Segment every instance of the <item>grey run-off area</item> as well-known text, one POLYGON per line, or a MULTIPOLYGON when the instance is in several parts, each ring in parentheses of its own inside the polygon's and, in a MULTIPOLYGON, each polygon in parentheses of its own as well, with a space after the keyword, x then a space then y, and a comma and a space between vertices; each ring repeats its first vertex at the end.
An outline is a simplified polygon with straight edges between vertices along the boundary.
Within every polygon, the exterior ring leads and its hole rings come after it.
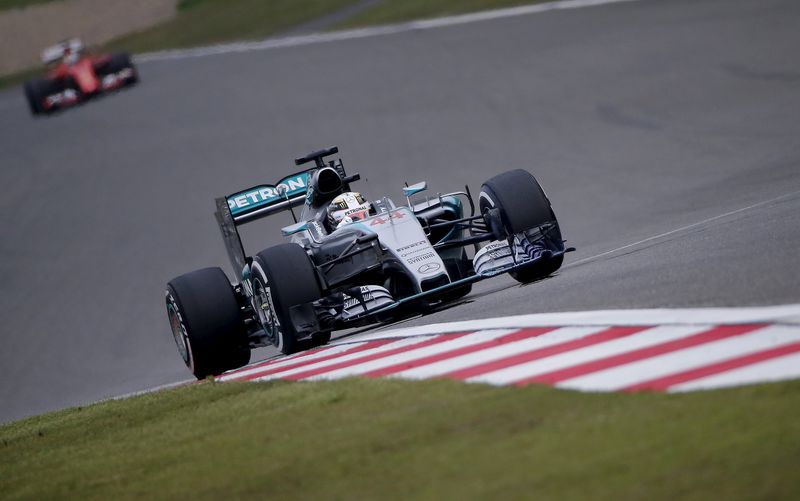
MULTIPOLYGON (((604 308, 767 305, 798 302, 800 189, 800 57, 800 3, 790 0, 645 0, 332 43, 141 64, 142 85, 43 120, 30 118, 19 88, 0 93, 1 285, 0 422, 188 378, 171 339, 163 304, 163 285, 174 275, 217 263, 231 273, 212 214, 214 197, 292 172, 291 158, 316 148, 338 144, 348 169, 362 173, 361 191, 374 197, 386 194, 400 199, 402 182, 427 180, 432 192, 473 187, 499 171, 523 166, 536 174, 549 193, 569 244, 578 248, 556 277, 521 288, 508 277, 480 283, 466 303, 404 324, 411 325, 526 313, 604 308)), ((287 215, 244 229, 246 244, 251 253, 276 242, 287 215)))

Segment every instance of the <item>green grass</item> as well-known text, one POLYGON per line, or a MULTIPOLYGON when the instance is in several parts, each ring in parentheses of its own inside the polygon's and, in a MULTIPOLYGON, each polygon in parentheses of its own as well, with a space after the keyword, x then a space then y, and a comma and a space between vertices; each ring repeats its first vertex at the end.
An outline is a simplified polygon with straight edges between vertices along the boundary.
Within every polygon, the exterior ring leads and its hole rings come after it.
MULTIPOLYGON (((263 39, 358 2, 358 0, 258 0, 182 0, 178 6, 178 13, 174 19, 144 31, 119 38, 106 45, 105 49, 122 49, 133 52, 143 52, 174 48, 182 48, 241 40, 263 39)), ((388 0, 367 9, 334 28, 349 28, 432 17, 526 4, 537 3, 537 0, 388 0)))
POLYGON ((446 381, 411 382, 361 379, 318 383, 208 383, 39 416, 0 427, 0 489, 4 499, 253 498, 328 499, 646 499, 800 499, 800 419, 800 381, 680 395, 650 394, 584 394, 541 387, 499 388, 446 381))
POLYGON ((46 3, 56 1, 54 0, 0 0, 0 11, 27 7, 32 5, 46 3))
POLYGON ((34 78, 38 78, 44 75, 45 71, 43 68, 39 67, 18 72, 11 74, 0 76, 0 89, 16 85, 20 85, 26 81, 34 78))
POLYGON ((357 1, 356 0, 184 0, 179 5, 177 15, 171 20, 146 30, 116 39, 105 46, 107 50, 123 49, 130 52, 142 52, 173 48, 181 48, 239 40, 262 39, 316 18, 336 11, 357 1))
POLYGON ((392 23, 461 14, 483 10, 487 10, 528 4, 541 3, 547 0, 388 0, 375 5, 346 20, 336 27, 336 29, 343 29, 392 23))

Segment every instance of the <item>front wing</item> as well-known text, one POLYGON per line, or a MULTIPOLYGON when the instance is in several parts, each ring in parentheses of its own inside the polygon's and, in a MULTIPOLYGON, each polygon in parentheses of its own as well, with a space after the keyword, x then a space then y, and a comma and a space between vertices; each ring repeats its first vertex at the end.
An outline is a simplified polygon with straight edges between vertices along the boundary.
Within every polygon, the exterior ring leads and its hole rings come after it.
POLYGON ((376 316, 388 316, 405 306, 465 285, 477 282, 499 275, 528 267, 545 260, 556 259, 563 255, 567 250, 541 252, 534 255, 528 254, 521 254, 514 256, 507 254, 508 259, 498 260, 490 267, 484 266, 475 274, 423 292, 395 300, 380 286, 362 286, 358 298, 347 296, 341 298, 324 298, 316 302, 292 307, 292 320, 298 332, 306 332, 345 328, 377 321, 376 316), (342 299, 341 303, 335 300, 342 299))

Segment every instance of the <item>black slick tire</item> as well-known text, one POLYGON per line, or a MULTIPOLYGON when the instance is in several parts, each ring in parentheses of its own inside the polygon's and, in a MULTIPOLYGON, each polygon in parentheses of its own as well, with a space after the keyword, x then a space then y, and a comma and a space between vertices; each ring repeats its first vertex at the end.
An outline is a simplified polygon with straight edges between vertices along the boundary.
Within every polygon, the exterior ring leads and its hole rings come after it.
POLYGON ((181 357, 198 380, 246 365, 250 359, 250 349, 248 344, 247 333, 234 290, 223 271, 217 266, 198 270, 179 276, 168 283, 166 294, 166 307, 172 331, 181 357))
POLYGON ((24 83, 24 91, 30 110, 33 115, 40 115, 48 112, 44 108, 44 101, 47 96, 58 91, 55 84, 49 80, 43 79, 36 79, 24 83))
MULTIPOLYGON (((546 194, 532 174, 522 169, 516 169, 494 176, 482 185, 479 200, 481 214, 493 213, 499 217, 499 227, 492 230, 501 234, 497 237, 507 238, 546 225, 551 241, 563 242, 558 222, 546 194)), ((509 272, 510 276, 521 283, 527 283, 544 278, 558 270, 563 262, 563 254, 549 259, 541 260, 528 266, 509 272)), ((492 218, 487 218, 490 227, 498 225, 493 223, 492 218)))
POLYGON ((129 69, 132 70, 132 76, 125 78, 125 85, 129 86, 136 84, 139 80, 138 73, 128 53, 116 53, 111 55, 110 66, 113 72, 117 73, 125 69, 129 69))
POLYGON ((500 215, 504 228, 509 235, 517 234, 551 221, 555 218, 546 195, 532 174, 522 169, 517 169, 502 173, 489 179, 482 185, 479 200, 481 214, 487 210, 496 208, 500 210, 500 215))
MULTIPOLYGON (((294 306, 311 302, 321 298, 321 290, 313 264, 303 248, 295 243, 284 243, 261 251, 254 258, 251 264, 251 282, 253 289, 253 307, 263 328, 274 345, 284 354, 294 353, 306 347, 308 343, 301 343, 297 332, 291 320, 290 309, 294 306)), ((313 335, 314 344, 325 342, 329 339, 330 333, 320 332, 313 335)))

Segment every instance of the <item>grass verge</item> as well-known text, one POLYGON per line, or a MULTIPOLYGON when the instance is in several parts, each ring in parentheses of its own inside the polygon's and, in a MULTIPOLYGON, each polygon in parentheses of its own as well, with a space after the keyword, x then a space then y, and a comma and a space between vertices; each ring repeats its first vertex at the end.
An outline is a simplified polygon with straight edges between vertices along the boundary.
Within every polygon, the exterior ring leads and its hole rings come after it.
POLYGON ((26 81, 35 78, 39 78, 44 74, 44 70, 41 68, 34 68, 11 74, 0 76, 0 89, 8 87, 22 84, 26 81))
POLYGON ((48 3, 56 0, 0 0, 0 11, 13 9, 18 8, 23 8, 37 4, 48 3))
POLYGON ((299 383, 207 383, 38 416, 0 427, 0 491, 6 499, 22 498, 43 499, 78 497, 82 499, 173 498, 213 499, 228 498, 357 499, 460 498, 615 499, 800 499, 800 478, 795 471, 800 458, 800 422, 795 417, 800 404, 800 381, 687 394, 582 394, 543 387, 499 388, 453 382, 356 379, 331 382, 299 383))
POLYGON ((179 5, 177 15, 171 20, 140 32, 118 38, 105 45, 103 50, 125 50, 131 52, 143 52, 174 48, 183 48, 239 40, 262 39, 324 15, 329 14, 354 3, 358 0, 183 0, 179 5))

